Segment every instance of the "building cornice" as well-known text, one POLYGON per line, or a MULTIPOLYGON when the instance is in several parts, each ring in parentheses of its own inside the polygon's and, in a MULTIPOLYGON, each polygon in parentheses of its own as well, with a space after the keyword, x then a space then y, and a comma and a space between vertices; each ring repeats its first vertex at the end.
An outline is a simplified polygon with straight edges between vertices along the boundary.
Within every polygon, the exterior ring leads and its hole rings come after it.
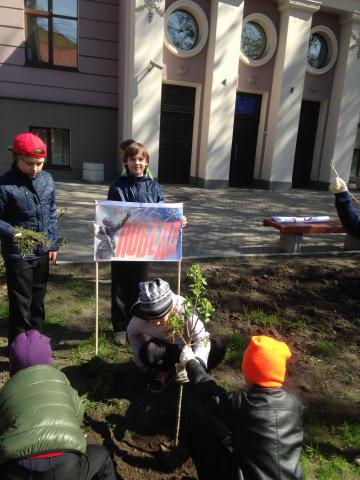
POLYGON ((320 9, 321 3, 320 1, 312 0, 278 0, 278 11, 293 10, 298 10, 305 11, 312 14, 316 13, 320 9))
POLYGON ((339 18, 339 23, 340 25, 353 24, 360 24, 360 13, 343 13, 345 14, 341 14, 339 18))

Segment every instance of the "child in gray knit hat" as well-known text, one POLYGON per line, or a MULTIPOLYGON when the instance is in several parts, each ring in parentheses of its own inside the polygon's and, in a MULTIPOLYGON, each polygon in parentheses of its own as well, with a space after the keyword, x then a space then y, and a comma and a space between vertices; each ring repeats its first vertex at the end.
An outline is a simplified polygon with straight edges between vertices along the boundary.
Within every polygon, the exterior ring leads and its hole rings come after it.
MULTIPOLYGON (((184 318, 184 298, 172 292, 168 283, 160 278, 139 283, 140 296, 133 306, 131 310, 132 317, 127 329, 128 339, 133 352, 135 364, 140 368, 145 369, 150 368, 154 374, 149 384, 149 389, 155 393, 161 392, 173 377, 175 372, 175 365, 179 360, 180 354, 184 345, 183 339, 178 335, 173 333, 173 329, 169 322, 169 318, 172 312, 184 318)), ((192 333, 192 349, 196 357, 206 370, 214 368, 223 358, 225 354, 225 347, 218 337, 210 337, 196 311, 188 322, 188 328, 192 333)))

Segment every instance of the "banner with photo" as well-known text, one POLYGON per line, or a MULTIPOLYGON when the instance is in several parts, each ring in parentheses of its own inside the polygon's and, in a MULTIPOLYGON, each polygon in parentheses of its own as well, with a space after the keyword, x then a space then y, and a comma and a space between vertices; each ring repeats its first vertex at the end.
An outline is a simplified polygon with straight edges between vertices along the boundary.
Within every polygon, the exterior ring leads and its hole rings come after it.
POLYGON ((180 261, 182 256, 182 231, 183 203, 174 204, 162 203, 155 204, 106 201, 95 201, 95 212, 94 261, 180 261))

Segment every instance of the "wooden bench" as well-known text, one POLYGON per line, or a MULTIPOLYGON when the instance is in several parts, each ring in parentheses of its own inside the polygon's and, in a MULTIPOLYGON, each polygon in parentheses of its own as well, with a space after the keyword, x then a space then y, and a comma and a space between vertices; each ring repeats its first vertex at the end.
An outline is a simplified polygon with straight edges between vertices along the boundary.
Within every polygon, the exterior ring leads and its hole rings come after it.
MULTIPOLYGON (((301 250, 304 234, 311 235, 315 234, 342 233, 346 233, 346 232, 339 219, 335 219, 322 223, 309 223, 305 222, 289 223, 280 223, 270 219, 263 219, 263 225, 275 228, 280 231, 280 252, 293 253, 299 253, 301 250)), ((357 238, 347 233, 345 237, 344 246, 344 250, 360 250, 360 240, 357 238)))

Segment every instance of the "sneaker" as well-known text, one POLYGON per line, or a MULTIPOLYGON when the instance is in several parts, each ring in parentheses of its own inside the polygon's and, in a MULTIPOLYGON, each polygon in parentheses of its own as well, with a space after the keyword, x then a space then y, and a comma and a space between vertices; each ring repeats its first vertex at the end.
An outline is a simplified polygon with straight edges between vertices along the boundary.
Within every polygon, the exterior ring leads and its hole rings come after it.
POLYGON ((360 455, 357 455, 353 460, 353 462, 356 466, 360 467, 360 455))
POLYGON ((127 341, 127 336, 126 331, 123 331, 119 332, 114 332, 114 343, 120 346, 126 345, 127 341))
POLYGON ((171 375, 167 372, 159 371, 155 376, 150 382, 148 385, 148 389, 153 393, 161 393, 169 384, 173 378, 173 375, 171 375))

